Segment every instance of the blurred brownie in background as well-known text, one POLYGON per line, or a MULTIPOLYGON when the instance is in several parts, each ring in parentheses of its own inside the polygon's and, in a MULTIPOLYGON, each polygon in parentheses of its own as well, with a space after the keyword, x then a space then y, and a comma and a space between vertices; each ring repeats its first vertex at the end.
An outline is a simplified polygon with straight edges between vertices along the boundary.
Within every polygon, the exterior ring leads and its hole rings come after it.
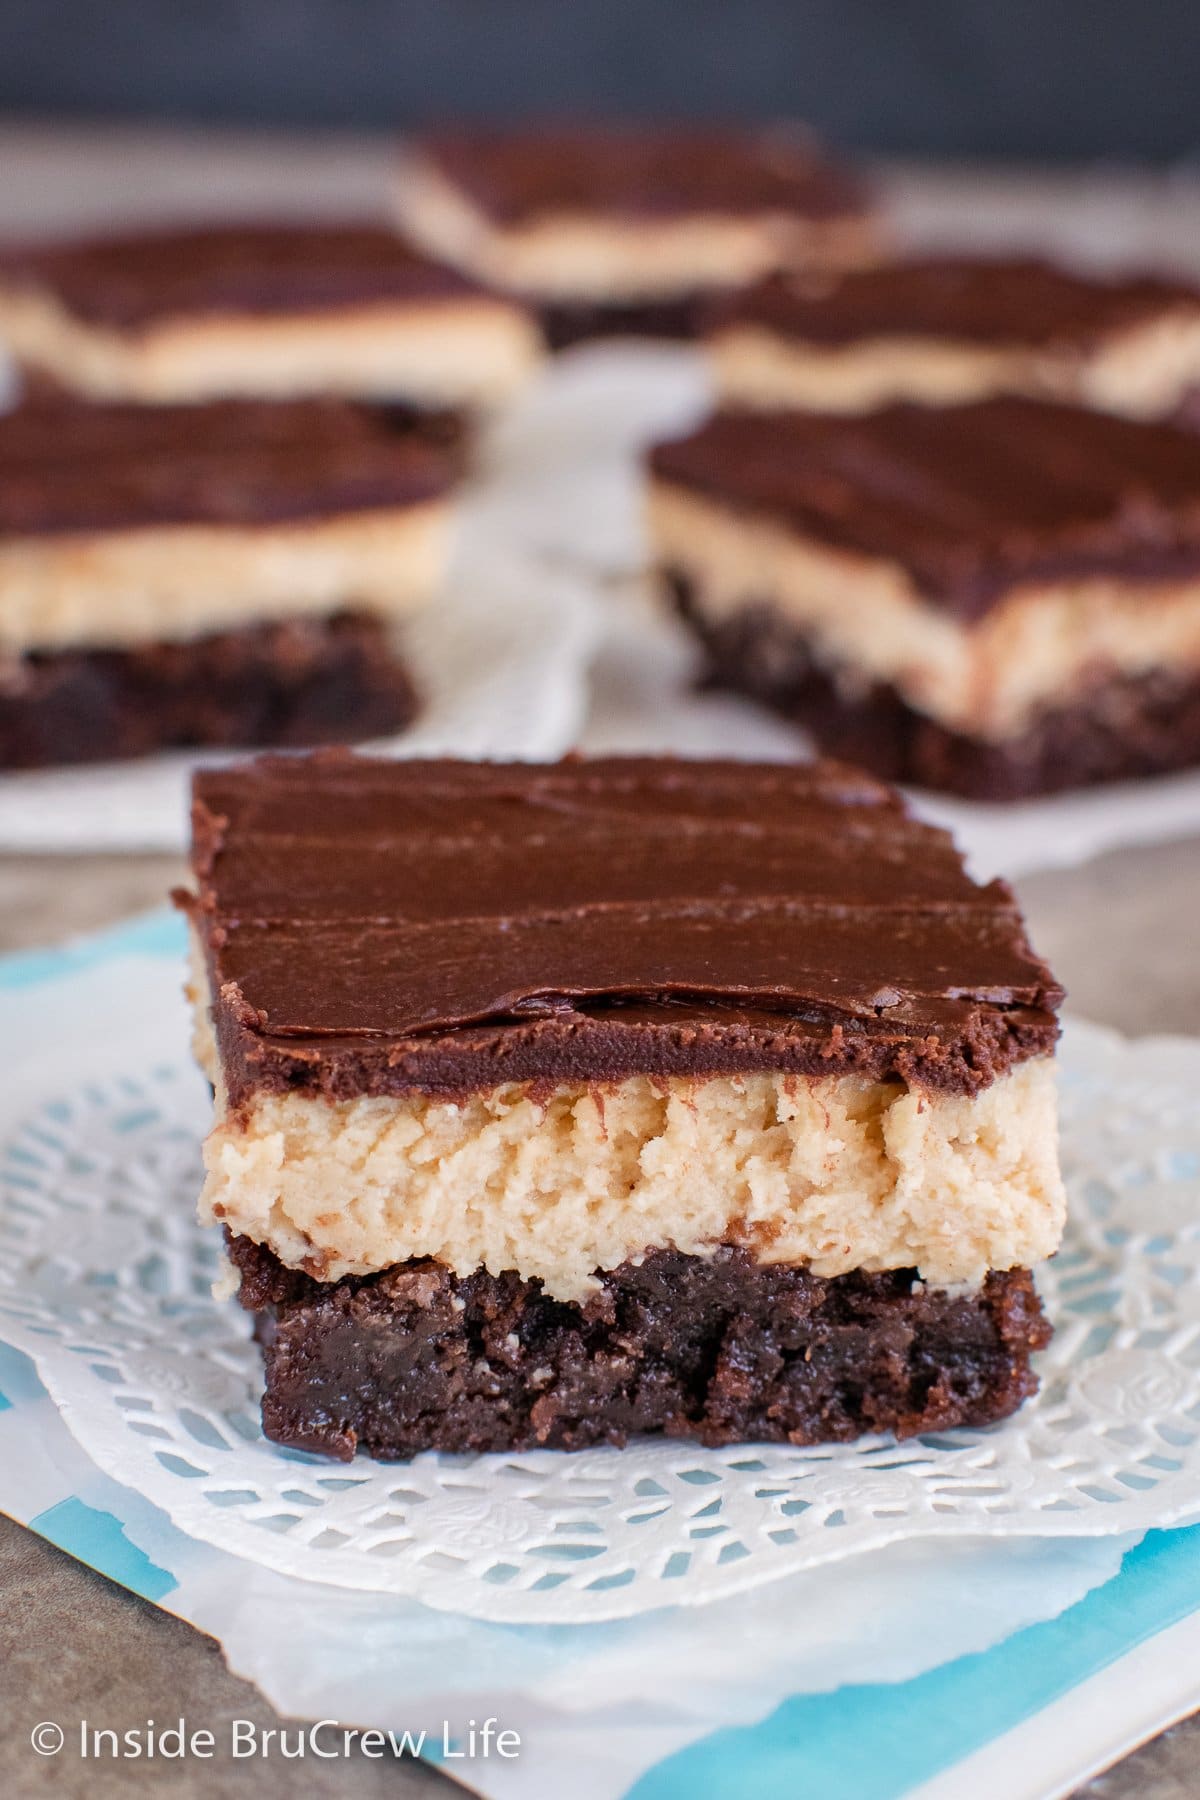
POLYGON ((1075 273, 1035 259, 944 257, 900 261, 840 274, 797 272, 769 276, 729 303, 714 321, 708 340, 719 391, 726 405, 859 413, 899 399, 950 405, 1001 393, 1056 399, 1147 418, 1172 413, 1200 380, 1200 287, 1149 275, 1106 278, 1075 273))
POLYGON ((416 697, 395 636, 397 623, 428 598, 442 575, 453 466, 431 445, 393 433, 372 411, 337 401, 219 402, 193 406, 100 405, 62 398, 31 403, 0 419, 0 768, 123 758, 170 747, 300 744, 370 738, 401 729, 415 712, 416 697))
POLYGON ((866 190, 855 175, 829 158, 798 126, 756 130, 582 126, 515 130, 468 128, 430 133, 412 142, 403 155, 396 185, 398 215, 404 230, 430 253, 536 306, 553 349, 590 337, 626 334, 694 337, 712 300, 779 268, 838 268, 870 260, 879 252, 878 228, 866 190))
POLYGON ((537 329, 526 309, 431 261, 388 229, 370 226, 234 224, 167 230, 0 253, 0 338, 25 369, 87 399, 174 404, 228 398, 287 399, 326 395, 387 403, 404 424, 481 411, 505 400, 532 371, 541 349, 537 329))
POLYGON ((1200 439, 1180 428, 1052 403, 1005 396, 942 409, 903 404, 854 417, 797 412, 721 412, 691 435, 652 450, 649 516, 654 556, 673 601, 705 647, 713 681, 764 699, 808 729, 821 747, 895 779, 978 798, 1006 799, 1200 764, 1200 439))

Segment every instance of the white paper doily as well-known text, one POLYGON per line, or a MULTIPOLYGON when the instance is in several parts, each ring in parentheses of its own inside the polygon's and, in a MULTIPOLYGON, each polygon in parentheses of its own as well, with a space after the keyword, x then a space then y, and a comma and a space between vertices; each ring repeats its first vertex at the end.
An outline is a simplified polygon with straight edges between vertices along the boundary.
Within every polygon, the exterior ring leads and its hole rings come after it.
POLYGON ((31 1355, 73 1434, 100 1467, 154 1501, 186 1532, 280 1571, 341 1586, 405 1594, 434 1606, 497 1620, 559 1622, 627 1616, 669 1603, 697 1604, 898 1539, 947 1534, 1095 1535, 1164 1526, 1200 1511, 1200 1042, 1122 1039, 1075 1023, 1063 1048, 1064 1156, 1074 1216, 1065 1246, 1042 1280, 1057 1338, 1042 1360, 1043 1392, 1014 1420, 992 1429, 810 1450, 781 1446, 705 1448, 647 1441, 622 1451, 419 1458, 402 1465, 336 1464, 270 1446, 257 1427, 258 1365, 244 1314, 209 1297, 217 1246, 191 1222, 208 1094, 184 1057, 93 1079, 28 1113, 3 1145, 0 1209, 0 1335, 31 1355))

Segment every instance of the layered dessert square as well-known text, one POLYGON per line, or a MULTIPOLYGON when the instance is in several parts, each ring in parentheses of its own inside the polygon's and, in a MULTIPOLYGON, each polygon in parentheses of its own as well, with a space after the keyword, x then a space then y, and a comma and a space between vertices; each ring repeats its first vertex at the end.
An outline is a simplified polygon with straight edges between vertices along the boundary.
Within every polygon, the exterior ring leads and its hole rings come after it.
POLYGON ((649 525, 655 561, 673 601, 703 645, 713 682, 756 696, 802 724, 822 747, 893 779, 983 799, 1005 799, 1176 769, 1200 762, 1200 440, 1180 428, 1047 402, 1004 396, 940 409, 901 404, 858 416, 726 410, 685 438, 657 446, 650 455, 649 525))
POLYGON ((101 760, 189 746, 291 745, 372 738, 407 725, 417 702, 396 633, 404 618, 429 598, 443 573, 453 468, 434 447, 398 435, 376 417, 340 402, 218 402, 195 406, 98 405, 62 399, 24 406, 0 419, 0 769, 101 760))
POLYGON ((541 350, 536 327, 525 309, 427 258, 388 229, 366 225, 237 224, 201 226, 10 250, 0 253, 0 339, 27 370, 96 400, 179 403, 228 398, 288 399, 327 395, 395 403, 422 417, 478 411, 506 399, 531 371, 541 350))
POLYGON ((537 306, 551 347, 620 332, 685 338, 695 335, 712 301, 776 268, 852 266, 878 253, 879 235, 865 188, 849 170, 830 160, 809 134, 796 127, 754 129, 584 126, 511 130, 468 128, 428 133, 408 145, 395 184, 398 215, 406 232, 432 254, 537 306))
POLYGON ((793 408, 857 414, 899 400, 950 405, 1001 393, 1055 399, 1143 417, 1171 415, 1200 383, 1200 288, 1150 275, 1101 278, 1022 258, 935 257, 894 262, 839 274, 795 273, 771 275, 729 303, 713 323, 709 343, 719 392, 726 406, 793 408))
POLYGON ((1009 888, 971 882, 947 834, 915 821, 890 789, 847 768, 615 759, 527 765, 379 761, 329 752, 199 774, 194 789, 194 893, 179 896, 194 928, 196 1051, 217 1095, 200 1214, 226 1231, 233 1287, 254 1314, 266 1370, 263 1427, 278 1442, 341 1458, 623 1443, 633 1434, 806 1443, 990 1422, 1011 1413, 1037 1386, 1029 1357, 1049 1336, 1029 1271, 1058 1247, 1065 1206, 1057 1162, 1053 1056, 1060 989, 1028 943, 1009 888))

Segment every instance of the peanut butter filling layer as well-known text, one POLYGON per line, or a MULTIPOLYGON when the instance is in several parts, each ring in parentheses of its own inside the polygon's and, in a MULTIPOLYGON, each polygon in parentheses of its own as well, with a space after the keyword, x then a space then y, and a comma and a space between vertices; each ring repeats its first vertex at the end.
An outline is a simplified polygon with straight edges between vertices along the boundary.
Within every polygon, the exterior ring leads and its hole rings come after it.
POLYGON ((392 617, 407 615, 431 597, 444 568, 450 517, 448 504, 435 501, 332 518, 246 526, 168 525, 118 531, 8 538, 0 542, 0 654, 184 640, 240 625, 332 612, 350 605, 392 617))
POLYGON ((805 633, 818 660, 851 686, 891 683, 911 706, 953 729, 996 740, 1015 734, 1049 701, 1060 703, 1104 674, 1141 674, 1160 667, 1200 671, 1200 576, 1142 582, 1131 576, 1099 574, 1017 584, 975 623, 928 604, 903 565, 817 540, 785 521, 755 516, 659 480, 649 490, 649 528, 656 564, 687 576, 697 613, 714 624, 755 606, 766 606, 805 633))
POLYGON ((492 406, 506 399, 531 373, 541 351, 536 330, 525 314, 509 304, 480 298, 422 308, 379 303, 298 317, 208 316, 168 318, 123 331, 74 318, 51 293, 0 290, 0 335, 19 362, 48 374, 75 392, 95 400, 133 400, 144 403, 187 403, 231 396, 284 399, 330 394, 381 400, 395 397, 432 406, 492 406))
POLYGON ((726 405, 856 413, 905 399, 936 405, 963 403, 997 393, 1063 400, 1134 416, 1153 417, 1172 409, 1200 379, 1200 316, 1168 316, 1107 337, 1084 352, 1069 345, 981 344, 947 338, 876 336, 839 344, 808 343, 787 338, 753 323, 733 322, 712 335, 709 345, 719 394, 726 405))
POLYGON ((1037 1058, 1016 1067, 974 1097, 922 1094, 903 1085, 844 1077, 812 1080, 769 1074, 695 1080, 634 1077, 612 1084, 561 1084, 545 1093, 514 1083, 451 1102, 414 1094, 329 1101, 300 1094, 263 1093, 232 1113, 221 1108, 206 1145, 201 1217, 269 1247, 282 1262, 326 1281, 378 1271, 413 1258, 432 1257, 462 1277, 479 1268, 539 1279, 557 1300, 578 1300, 594 1287, 594 1276, 659 1247, 701 1256, 726 1243, 742 1247, 760 1262, 804 1265, 820 1276, 915 1267, 930 1285, 976 1284, 991 1269, 1023 1268, 1054 1253, 1061 1233, 1065 1200, 1056 1162, 1055 1093, 1051 1059, 1037 1058))

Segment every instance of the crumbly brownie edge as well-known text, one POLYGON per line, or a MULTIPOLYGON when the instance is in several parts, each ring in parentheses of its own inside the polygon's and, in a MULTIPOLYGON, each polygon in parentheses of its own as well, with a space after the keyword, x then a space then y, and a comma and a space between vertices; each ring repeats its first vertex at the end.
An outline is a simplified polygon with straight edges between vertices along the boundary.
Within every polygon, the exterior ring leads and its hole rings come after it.
POLYGON ((178 643, 162 641, 126 650, 92 649, 30 654, 11 661, 0 684, 0 768, 14 769, 126 759, 169 749, 262 746, 297 748, 308 744, 351 742, 400 731, 412 723, 419 701, 406 665, 391 644, 392 626, 367 614, 344 612, 325 619, 303 619, 246 627, 178 643))
POLYGON ((403 1264, 373 1277, 323 1285, 283 1268, 269 1252, 242 1237, 227 1240, 243 1305, 254 1312, 265 1364, 264 1431, 277 1442, 347 1461, 360 1449, 381 1460, 403 1459, 428 1449, 468 1452, 617 1445, 644 1433, 695 1439, 710 1445, 756 1440, 816 1444, 890 1431, 901 1437, 963 1425, 980 1426, 1008 1416, 1037 1389, 1030 1358, 1051 1336, 1028 1270, 991 1272, 976 1292, 960 1295, 926 1289, 907 1271, 820 1278, 799 1267, 760 1265, 740 1250, 722 1246, 709 1258, 658 1250, 601 1276, 599 1290, 583 1304, 549 1301, 538 1282, 480 1271, 462 1280, 431 1260, 403 1264))
POLYGON ((870 683, 851 697, 815 658, 810 638, 765 602, 719 622, 707 619, 696 604, 692 580, 678 570, 666 570, 663 577, 675 608, 704 648, 707 683, 760 700, 808 731, 823 753, 848 760, 888 780, 979 800, 1003 802, 1180 770, 1200 764, 1200 675, 1166 669, 1096 682, 1073 703, 1043 711, 1027 729, 1005 741, 991 741, 954 732, 912 708, 891 684, 870 683))

